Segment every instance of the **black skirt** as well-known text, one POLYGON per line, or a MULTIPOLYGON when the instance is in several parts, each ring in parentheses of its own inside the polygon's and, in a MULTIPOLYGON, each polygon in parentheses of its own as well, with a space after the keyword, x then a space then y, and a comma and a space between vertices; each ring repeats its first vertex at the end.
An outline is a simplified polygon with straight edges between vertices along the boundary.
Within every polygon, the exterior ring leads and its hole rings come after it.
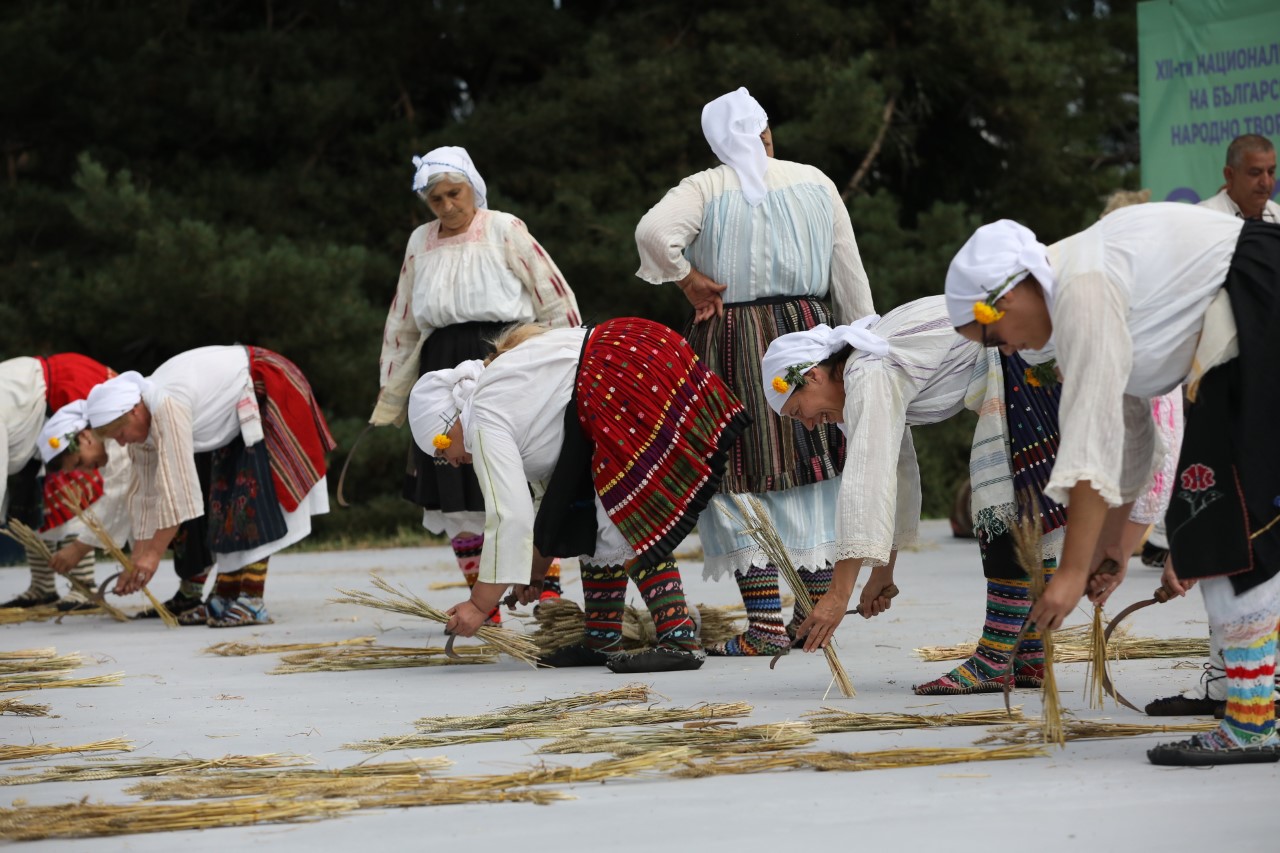
MULTIPOLYGON (((484 498, 471 465, 452 466, 443 459, 437 459, 411 442, 403 492, 406 499, 423 508, 445 512, 485 512, 484 498)), ((445 327, 432 332, 422 347, 419 369, 419 376, 431 371, 455 367, 463 361, 485 357, 493 350, 490 341, 510 324, 499 322, 469 322, 445 327)))

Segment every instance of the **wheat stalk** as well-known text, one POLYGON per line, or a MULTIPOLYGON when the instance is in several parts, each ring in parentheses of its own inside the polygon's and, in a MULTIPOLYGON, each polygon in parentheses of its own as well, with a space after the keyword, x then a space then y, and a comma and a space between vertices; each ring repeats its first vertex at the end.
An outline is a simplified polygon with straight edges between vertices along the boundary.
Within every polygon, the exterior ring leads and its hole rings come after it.
POLYGON ((223 642, 206 647, 202 653, 223 656, 244 656, 262 654, 290 652, 338 647, 372 645, 377 641, 373 635, 328 642, 277 644, 223 642))
POLYGON ((500 728, 517 723, 541 721, 552 715, 557 715, 586 708, 625 703, 640 703, 649 702, 653 694, 651 688, 642 684, 633 684, 611 690, 580 694, 501 708, 488 714, 465 716, 436 716, 419 718, 414 724, 416 729, 423 733, 500 728))
POLYGON ((849 772, 910 767, 925 767, 968 762, 1021 759, 1046 755, 1043 747, 1015 745, 991 748, 968 747, 952 748, 913 748, 857 753, 835 751, 819 752, 790 752, 773 755, 703 761, 673 773, 676 777, 697 778, 720 775, 774 772, 803 769, 849 772))
POLYGON ((0 698, 0 714, 7 714, 17 716, 48 716, 51 708, 49 705, 23 702, 26 697, 14 697, 6 699, 0 698))
POLYGON ((447 656, 444 648, 433 647, 423 648, 388 647, 331 649, 321 649, 299 652, 283 656, 281 664, 269 671, 273 676, 311 672, 332 672, 434 666, 479 665, 496 663, 498 657, 490 646, 453 648, 453 656, 447 656))
MULTIPOLYGON (((1174 724, 1114 723, 1090 720, 1067 719, 1063 725, 1064 740, 1096 739, 1170 733, 1192 733, 1208 731, 1217 728, 1218 722, 1213 720, 1174 724)), ((1037 740, 1042 735, 1038 721, 1031 720, 1024 723, 998 727, 975 743, 981 744, 990 743, 1021 744, 1037 740)))
POLYGON ((124 673, 113 673, 105 675, 74 679, 51 678, 55 673, 37 673, 28 675, 6 675, 6 680, 0 681, 0 692, 12 692, 16 691, 84 687, 113 686, 118 685, 123 677, 124 673))
MULTIPOLYGON (((0 533, 16 541, 28 550, 37 553, 49 564, 53 558, 53 553, 46 543, 40 539, 34 530, 17 519, 10 519, 7 528, 0 528, 0 533)), ((71 574, 63 575, 73 588, 104 610, 118 622, 129 622, 129 617, 117 608, 105 602, 94 588, 71 574)))
POLYGON ((742 727, 731 726, 667 727, 631 732, 600 734, 578 730, 563 733, 561 738, 539 748, 538 753, 567 754, 608 752, 622 758, 668 748, 688 748, 696 756, 747 754, 788 750, 816 741, 815 731, 807 722, 784 722, 742 727))
MULTIPOLYGON (((1047 583, 1041 545, 1042 531, 1039 519, 1023 511, 1010 526, 1010 533, 1013 537, 1015 558, 1030 578, 1030 601, 1034 604, 1043 594, 1047 583)), ((1052 632, 1046 629, 1039 629, 1044 655, 1044 673, 1042 683, 1042 734, 1044 743, 1056 743, 1061 747, 1065 746, 1061 701, 1054 670, 1054 644, 1052 632)), ((1010 653, 1010 671, 1005 678, 1012 679, 1018 651, 1016 646, 1010 653)), ((1029 495, 1023 494, 1021 504, 1024 508, 1036 505, 1035 499, 1029 495)))
POLYGON ((815 732, 820 734, 833 733, 967 726, 993 725, 1005 723, 1011 718, 1022 719, 1021 706, 1015 706, 1011 711, 997 710, 986 710, 940 715, 924 715, 893 713, 859 713, 824 707, 819 711, 805 713, 803 717, 809 722, 815 732))
POLYGON ((49 782, 94 781, 114 779, 199 773, 206 774, 212 771, 245 770, 291 767, 315 763, 308 756, 272 753, 252 756, 230 755, 215 759, 189 758, 173 758, 89 759, 90 763, 74 765, 60 765, 35 773, 0 777, 0 786, 22 785, 49 782))
POLYGON ((106 751, 133 751, 132 741, 122 738, 113 739, 66 747, 52 744, 0 745, 0 761, 12 761, 83 752, 106 751))

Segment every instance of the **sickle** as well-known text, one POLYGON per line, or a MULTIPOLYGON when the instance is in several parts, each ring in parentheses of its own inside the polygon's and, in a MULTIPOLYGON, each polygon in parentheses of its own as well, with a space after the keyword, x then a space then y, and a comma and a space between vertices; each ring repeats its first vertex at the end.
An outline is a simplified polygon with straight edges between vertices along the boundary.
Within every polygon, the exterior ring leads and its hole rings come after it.
MULTIPOLYGON (((93 586, 89 585, 69 574, 65 576, 73 587, 97 606, 103 609, 117 621, 128 622, 130 618, 105 600, 105 593, 106 587, 118 578, 122 572, 117 572, 109 577, 95 590, 93 586)), ((55 622, 60 624, 63 617, 68 614, 64 613, 57 617, 55 622)))
POLYGON ((350 464, 355 455, 356 450, 365 436, 374 428, 374 424, 367 424, 358 436, 352 445, 344 464, 339 479, 336 492, 336 498, 338 505, 345 508, 351 506, 344 496, 344 489, 345 479, 350 464))
MULTIPOLYGON (((1163 585, 1156 589, 1151 598, 1135 602, 1127 607, 1111 620, 1104 632, 1104 646, 1109 642, 1110 638, 1122 620, 1137 611, 1153 604, 1162 604, 1168 602, 1173 595, 1163 585)), ((1126 699, 1115 687, 1111 680, 1109 673, 1104 669, 1103 687, 1106 693, 1119 703, 1139 713, 1144 712, 1126 699)))
MULTIPOLYGON (((895 585, 891 583, 880 590, 878 597, 882 596, 891 599, 895 597, 899 594, 899 590, 895 585)), ((789 649, 773 656, 770 663, 769 668, 774 669, 779 659, 789 651, 789 649)), ((845 611, 845 615, 850 615, 854 614, 861 615, 862 611, 861 604, 853 609, 845 611)))

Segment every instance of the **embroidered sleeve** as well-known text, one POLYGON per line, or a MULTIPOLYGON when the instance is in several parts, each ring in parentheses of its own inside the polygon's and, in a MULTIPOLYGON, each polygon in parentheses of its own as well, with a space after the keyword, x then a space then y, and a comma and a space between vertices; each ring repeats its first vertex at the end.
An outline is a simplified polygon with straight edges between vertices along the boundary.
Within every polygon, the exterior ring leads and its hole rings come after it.
POLYGON ((161 529, 174 526, 205 514, 204 496, 201 492, 194 459, 192 414, 187 407, 171 398, 165 398, 151 410, 151 447, 133 445, 130 455, 134 466, 134 485, 130 492, 129 505, 135 539, 150 539, 161 529))
POLYGON ((396 289, 385 323, 379 365, 379 386, 381 392, 370 422, 377 426, 402 422, 406 410, 408 397, 418 372, 418 355, 424 337, 416 322, 413 311, 413 294, 415 275, 415 253, 419 244, 416 232, 409 240, 396 289))
POLYGON ((505 261, 531 294, 536 320, 555 328, 561 327, 572 328, 581 325, 581 318, 575 296, 552 259, 546 251, 528 231, 524 223, 513 218, 504 236, 505 261))
POLYGON ((651 284, 679 281, 689 274, 691 267, 683 252, 696 239, 700 232, 707 200, 703 192, 690 177, 666 193, 664 197, 642 217, 636 228, 635 237, 641 264, 635 275, 651 284))
POLYGON ((837 192, 834 184, 828 178, 827 183, 833 209, 834 227, 830 290, 835 318, 837 324, 846 324, 874 312, 873 301, 868 279, 860 254, 847 208, 837 192))

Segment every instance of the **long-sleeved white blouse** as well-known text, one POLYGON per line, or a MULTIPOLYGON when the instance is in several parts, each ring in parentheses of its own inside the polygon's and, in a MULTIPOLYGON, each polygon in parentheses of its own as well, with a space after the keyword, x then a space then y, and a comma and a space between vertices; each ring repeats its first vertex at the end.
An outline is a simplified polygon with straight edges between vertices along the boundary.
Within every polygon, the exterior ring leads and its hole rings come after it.
POLYGON ((692 175, 671 190, 640 220, 635 233, 641 264, 637 276, 652 284, 681 280, 688 274, 691 266, 727 288, 722 295, 724 302, 744 302, 775 296, 824 298, 830 294, 837 323, 846 323, 873 312, 871 292, 847 210, 832 181, 816 167, 771 158, 765 176, 767 192, 763 201, 754 207, 745 201, 736 172, 724 165, 692 175))
POLYGON ((872 565, 887 564, 892 549, 913 543, 917 536, 921 499, 920 474, 909 427, 940 422, 964 409, 965 392, 981 346, 958 335, 951 324, 942 295, 920 299, 887 312, 870 330, 889 341, 889 351, 884 357, 857 349, 846 363, 844 373, 845 400, 843 430, 846 437, 846 454, 837 509, 837 559, 859 558, 872 565))
POLYGON ((45 422, 46 402, 46 387, 43 369, 39 361, 31 357, 20 357, 0 362, 0 510, 4 507, 7 490, 7 478, 21 470, 37 453, 39 434, 45 422))
POLYGON ((1057 281, 1049 303, 1058 362, 1064 378, 1060 409, 1060 445, 1046 495, 1064 505, 1074 484, 1088 480, 1111 507, 1132 501, 1144 491, 1164 452, 1152 421, 1150 399, 1168 392, 1188 378, 1207 308, 1224 283, 1243 223, 1237 218, 1205 208, 1175 203, 1150 203, 1119 209, 1084 231, 1050 246, 1047 253, 1057 281))

